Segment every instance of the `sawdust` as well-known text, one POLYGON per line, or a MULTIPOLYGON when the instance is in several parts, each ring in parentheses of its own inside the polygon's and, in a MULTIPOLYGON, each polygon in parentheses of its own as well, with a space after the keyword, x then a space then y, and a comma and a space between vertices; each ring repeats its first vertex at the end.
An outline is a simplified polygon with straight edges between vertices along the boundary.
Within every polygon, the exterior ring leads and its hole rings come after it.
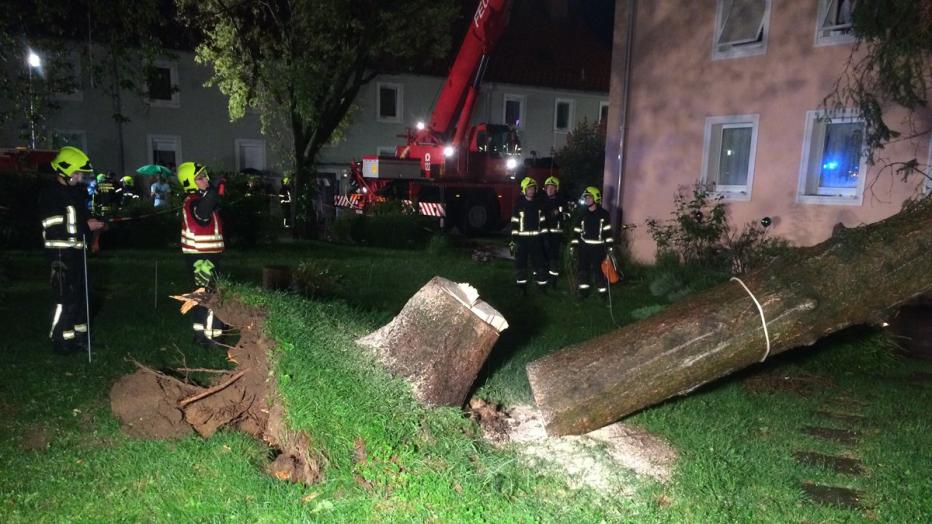
POLYGON ((513 445, 533 465, 565 474, 570 488, 589 487, 607 493, 633 495, 632 474, 647 477, 660 482, 670 481, 677 456, 676 451, 662 439, 636 426, 619 422, 581 436, 552 437, 547 434, 539 410, 528 405, 518 405, 506 411, 479 399, 470 401, 470 414, 480 425, 486 438, 496 446, 513 445))

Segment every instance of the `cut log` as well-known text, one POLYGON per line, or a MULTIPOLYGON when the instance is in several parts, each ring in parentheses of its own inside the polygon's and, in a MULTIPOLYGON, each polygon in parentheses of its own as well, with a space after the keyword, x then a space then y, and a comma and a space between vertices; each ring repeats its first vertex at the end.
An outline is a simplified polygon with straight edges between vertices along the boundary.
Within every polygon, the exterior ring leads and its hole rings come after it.
POLYGON ((417 399, 426 406, 462 406, 477 375, 502 331, 507 328, 507 322, 496 310, 478 298, 478 293, 469 284, 458 284, 440 277, 434 277, 407 302, 401 312, 388 324, 357 341, 361 345, 374 349, 378 358, 389 371, 408 380, 417 399))
POLYGON ((926 199, 879 223, 844 230, 818 246, 795 249, 760 270, 740 278, 748 291, 735 279, 678 302, 660 314, 529 363, 527 369, 533 395, 544 416, 547 431, 553 435, 581 434, 602 427, 638 410, 677 395, 683 395, 708 382, 795 347, 810 345, 824 336, 855 324, 881 323, 886 314, 897 305, 932 289, 932 199, 926 199), (768 340, 762 325, 762 316, 766 321, 768 340), (761 316, 752 294, 763 309, 761 316))

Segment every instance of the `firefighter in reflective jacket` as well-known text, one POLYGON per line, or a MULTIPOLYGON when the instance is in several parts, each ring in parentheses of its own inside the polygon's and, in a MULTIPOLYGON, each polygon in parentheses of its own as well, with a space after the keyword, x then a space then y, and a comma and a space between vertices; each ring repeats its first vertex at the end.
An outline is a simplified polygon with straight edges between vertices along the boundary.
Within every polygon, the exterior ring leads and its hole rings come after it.
POLYGON ((540 206, 540 200, 535 198, 537 187, 537 183, 533 178, 525 177, 520 184, 522 196, 516 202, 511 219, 512 231, 512 238, 515 243, 515 259, 516 283, 523 293, 527 293, 528 273, 528 263, 533 267, 535 281, 541 290, 548 284, 541 234, 544 223, 543 211, 540 206))
POLYGON ((564 235, 564 224, 567 220, 568 214, 568 207, 565 199, 559 195, 560 180, 554 176, 550 176, 544 181, 545 196, 541 205, 544 218, 541 239, 547 263, 548 275, 551 284, 555 286, 562 264, 562 251, 564 235))
MULTIPOLYGON (((219 193, 217 188, 211 183, 205 166, 192 162, 185 162, 178 167, 177 174, 180 185, 187 194, 182 206, 182 218, 181 247, 193 274, 195 286, 213 292, 220 255, 224 250, 222 224, 218 213, 219 203, 219 193)), ((204 345, 209 344, 222 334, 226 326, 211 310, 201 305, 192 309, 195 340, 204 345)))
POLYGON ((87 156, 81 149, 66 145, 57 154, 50 164, 55 178, 41 190, 39 202, 44 247, 50 263, 53 298, 51 327, 49 335, 53 343, 53 352, 64 354, 85 351, 88 333, 85 288, 86 271, 85 264, 85 241, 90 232, 100 230, 104 224, 96 219, 89 218, 86 205, 86 189, 81 185, 83 174, 93 172, 87 156))
POLYGON ((578 220, 571 243, 571 249, 578 249, 579 254, 578 259, 577 281, 578 291, 582 298, 589 294, 592 284, 596 285, 598 293, 603 296, 608 290, 608 281, 601 269, 601 263, 611 249, 613 242, 610 217, 607 211, 601 207, 601 192, 597 188, 590 186, 585 189, 583 196, 585 208, 578 220))
POLYGON ((289 176, 285 176, 281 182, 281 187, 278 195, 279 197, 280 207, 283 219, 283 227, 288 230, 291 226, 291 210, 292 200, 291 181, 289 176))

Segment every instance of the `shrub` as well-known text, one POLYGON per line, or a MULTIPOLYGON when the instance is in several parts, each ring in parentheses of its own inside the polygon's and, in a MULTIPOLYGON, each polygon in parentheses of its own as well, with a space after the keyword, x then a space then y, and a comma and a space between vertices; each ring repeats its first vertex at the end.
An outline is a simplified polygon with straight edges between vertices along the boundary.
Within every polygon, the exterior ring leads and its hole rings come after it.
POLYGON ((299 264, 292 274, 292 284, 296 291, 311 298, 323 298, 337 295, 343 275, 335 272, 331 266, 317 261, 306 261, 299 264))
POLYGON ((331 235, 335 241, 344 242, 376 247, 403 248, 423 248, 427 246, 434 234, 436 223, 432 218, 400 212, 393 208, 381 207, 376 214, 366 215, 347 215, 337 218, 330 227, 331 235))

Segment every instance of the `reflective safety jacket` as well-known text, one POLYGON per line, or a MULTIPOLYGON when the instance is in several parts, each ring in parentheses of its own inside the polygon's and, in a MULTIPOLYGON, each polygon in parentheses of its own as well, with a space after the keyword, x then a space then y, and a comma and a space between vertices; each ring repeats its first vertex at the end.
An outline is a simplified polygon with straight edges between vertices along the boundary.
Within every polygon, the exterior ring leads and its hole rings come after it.
POLYGON ((191 193, 186 198, 182 207, 182 216, 183 214, 181 240, 182 252, 188 254, 211 253, 220 253, 224 251, 224 244, 221 219, 217 211, 216 198, 212 198, 205 202, 205 195, 201 193, 191 193), (213 205, 203 206, 212 202, 213 205))
POLYGON ((574 230, 574 236, 570 244, 578 245, 579 243, 590 245, 610 245, 613 243, 611 222, 609 214, 603 207, 596 207, 595 211, 590 211, 588 208, 584 210, 574 230))
POLYGON ((92 198, 93 206, 93 214, 98 217, 108 218, 112 215, 116 205, 118 196, 116 192, 116 188, 112 182, 106 181, 98 183, 94 194, 92 198))
POLYGON ((551 233, 562 234, 564 230, 564 224, 568 217, 568 207, 564 198, 557 195, 552 198, 548 196, 544 196, 542 200, 541 206, 544 218, 544 224, 542 227, 542 232, 547 233, 551 233))
POLYGON ((46 185, 40 193, 40 214, 44 247, 50 249, 84 249, 84 237, 90 233, 87 224, 88 216, 86 204, 86 190, 84 186, 69 186, 53 181, 46 185))
POLYGON ((538 236, 542 231, 545 225, 543 212, 540 206, 540 199, 529 200, 522 195, 517 201, 514 207, 513 214, 511 219, 512 235, 516 237, 531 236, 538 236))

